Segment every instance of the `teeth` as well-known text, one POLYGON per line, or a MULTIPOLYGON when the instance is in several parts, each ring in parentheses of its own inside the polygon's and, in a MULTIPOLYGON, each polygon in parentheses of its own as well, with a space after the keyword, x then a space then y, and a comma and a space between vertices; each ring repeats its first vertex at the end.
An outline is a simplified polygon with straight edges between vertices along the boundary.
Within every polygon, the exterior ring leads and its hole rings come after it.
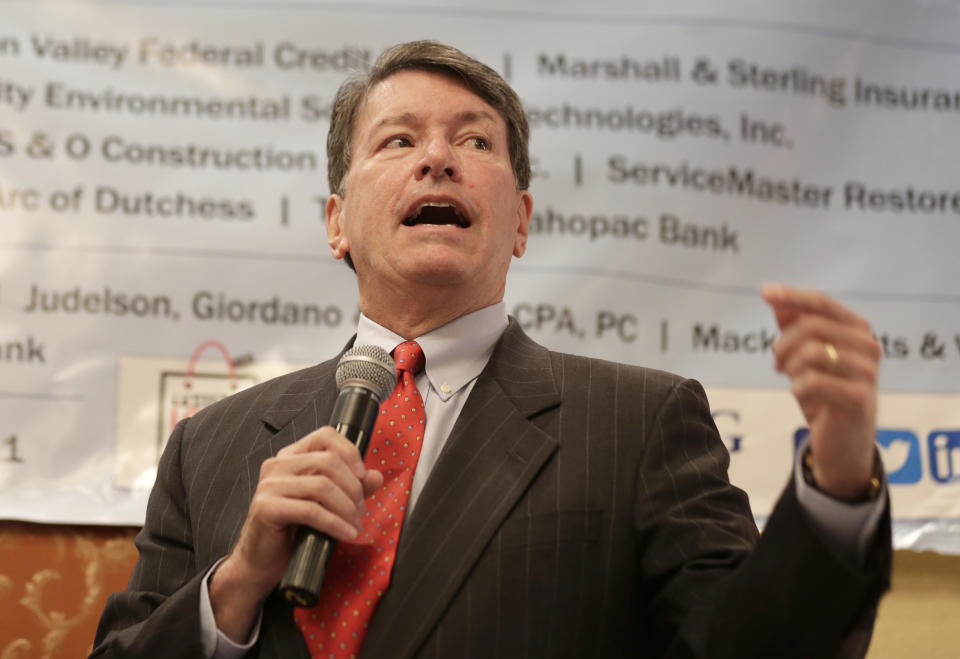
POLYGON ((459 209, 454 204, 447 202, 425 202, 418 206, 416 210, 411 216, 404 220, 404 224, 409 226, 415 224, 426 208, 451 209, 456 219, 455 223, 462 227, 467 227, 469 224, 464 217, 459 209))
POLYGON ((452 204, 441 202, 427 202, 420 205, 417 210, 418 215, 423 209, 427 207, 444 208, 453 208, 456 212, 456 208, 452 204))

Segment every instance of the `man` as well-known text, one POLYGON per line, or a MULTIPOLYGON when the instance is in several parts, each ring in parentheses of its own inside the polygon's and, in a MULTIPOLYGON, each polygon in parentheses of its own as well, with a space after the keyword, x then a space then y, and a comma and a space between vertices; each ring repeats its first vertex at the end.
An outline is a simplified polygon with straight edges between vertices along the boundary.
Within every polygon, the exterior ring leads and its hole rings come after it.
MULTIPOLYGON (((191 656, 308 657, 343 651, 366 657, 608 657, 820 657, 863 653, 876 601, 888 584, 889 526, 873 443, 878 350, 867 323, 825 295, 772 285, 763 291, 783 332, 775 347, 777 369, 787 373, 811 429, 808 449, 759 542, 745 496, 726 480, 727 458, 699 384, 657 371, 549 352, 531 341, 506 315, 502 301, 509 261, 525 252, 531 210, 526 122, 518 97, 494 71, 453 49, 433 42, 414 42, 387 50, 365 78, 347 83, 337 94, 328 141, 331 189, 326 218, 331 251, 356 269, 362 314, 356 342, 392 349, 414 338, 425 353, 426 369, 414 380, 427 417, 419 459, 393 525, 403 532, 387 559, 389 587, 357 597, 374 613, 367 624, 305 611, 295 614, 276 590, 291 553, 293 528, 307 524, 340 541, 339 553, 361 548, 388 488, 370 453, 365 459, 326 423, 336 394, 332 376, 337 359, 254 387, 208 408, 177 427, 165 451, 138 544, 142 554, 127 591, 110 597, 101 622, 94 656, 191 656)), ((329 590, 346 570, 333 557, 323 596, 336 601, 353 595, 329 590)))

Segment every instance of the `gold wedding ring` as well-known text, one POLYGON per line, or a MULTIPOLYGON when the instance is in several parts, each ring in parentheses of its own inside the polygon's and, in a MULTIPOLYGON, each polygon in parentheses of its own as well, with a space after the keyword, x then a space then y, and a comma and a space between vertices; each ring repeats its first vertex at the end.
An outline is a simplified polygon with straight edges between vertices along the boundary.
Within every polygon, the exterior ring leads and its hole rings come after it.
POLYGON ((825 350, 829 361, 829 365, 831 369, 836 369, 839 363, 839 355, 837 350, 834 345, 830 343, 825 343, 825 350))

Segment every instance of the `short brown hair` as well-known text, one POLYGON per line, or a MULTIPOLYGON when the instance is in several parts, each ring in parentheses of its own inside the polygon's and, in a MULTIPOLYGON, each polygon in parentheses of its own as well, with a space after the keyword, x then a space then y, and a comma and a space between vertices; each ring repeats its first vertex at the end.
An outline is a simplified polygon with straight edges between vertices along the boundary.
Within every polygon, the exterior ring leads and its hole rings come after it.
POLYGON ((525 111, 516 93, 496 71, 457 49, 436 41, 424 40, 400 44, 383 51, 367 74, 352 77, 341 85, 333 102, 327 144, 329 190, 343 196, 346 177, 350 164, 354 123, 359 109, 374 86, 390 76, 404 70, 423 70, 449 75, 458 79, 499 113, 506 123, 509 154, 518 189, 524 190, 529 187, 531 171, 528 149, 529 127, 525 111))

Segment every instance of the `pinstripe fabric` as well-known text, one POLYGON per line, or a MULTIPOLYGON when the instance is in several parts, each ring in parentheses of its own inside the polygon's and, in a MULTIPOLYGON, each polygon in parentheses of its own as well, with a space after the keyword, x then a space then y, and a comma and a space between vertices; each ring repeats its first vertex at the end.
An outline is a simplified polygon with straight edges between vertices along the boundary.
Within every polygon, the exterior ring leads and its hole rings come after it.
MULTIPOLYGON (((835 558, 807 524, 788 486, 756 552, 756 534, 745 496, 726 481, 727 457, 698 384, 661 372, 550 352, 531 342, 512 321, 464 408, 412 514, 403 527, 391 584, 374 617, 361 654, 362 658, 449 657, 823 657, 834 656, 845 635, 869 625, 871 608, 886 584, 889 567, 889 538, 881 537, 867 565, 856 570, 835 558)), ((197 579, 184 583, 226 552, 238 533, 262 460, 328 419, 334 398, 332 361, 260 386, 217 404, 178 427, 165 454, 148 513, 149 524, 139 538, 142 555, 127 592, 110 597, 97 638, 115 629, 101 656, 136 656, 179 625, 183 648, 164 656, 195 656, 197 579)), ((265 606, 258 657, 308 657, 288 607, 275 593, 265 606)))

